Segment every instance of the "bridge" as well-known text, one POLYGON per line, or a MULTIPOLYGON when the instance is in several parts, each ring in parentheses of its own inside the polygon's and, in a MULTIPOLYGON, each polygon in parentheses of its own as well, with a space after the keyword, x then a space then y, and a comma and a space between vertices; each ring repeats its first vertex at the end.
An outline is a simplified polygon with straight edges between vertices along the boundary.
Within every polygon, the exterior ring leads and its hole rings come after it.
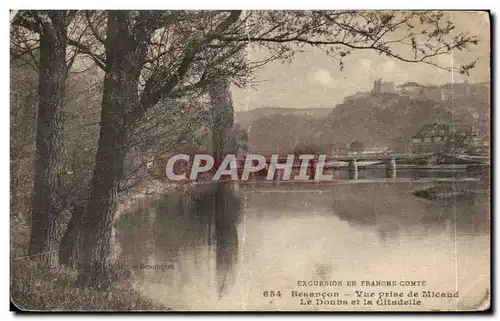
MULTIPOLYGON (((325 163, 324 169, 338 167, 338 164, 333 164, 333 162, 346 162, 350 180, 358 180, 358 162, 363 161, 371 161, 385 163, 386 169, 386 178, 396 178, 397 161, 427 161, 437 157, 444 156, 474 164, 489 164, 489 157, 483 157, 455 154, 419 153, 390 153, 386 152, 376 153, 358 153, 353 152, 349 153, 345 153, 328 156, 325 163)), ((301 164, 294 164, 293 168, 297 170, 300 168, 301 164)))
MULTIPOLYGON (((358 161, 377 161, 386 163, 386 178, 396 178, 396 171, 397 165, 396 160, 426 160, 437 155, 434 153, 421 153, 417 154, 407 153, 390 153, 385 152, 381 153, 348 153, 341 155, 333 155, 327 159, 330 161, 340 161, 347 162, 348 164, 349 179, 358 180, 358 161)), ((332 166, 324 166, 327 168, 332 166)))
MULTIPOLYGON (((417 154, 411 153, 391 153, 387 152, 373 153, 366 153, 346 152, 328 156, 326 159, 324 169, 332 168, 338 166, 331 163, 337 161, 347 162, 348 166, 349 178, 354 180, 358 179, 358 161, 368 161, 385 162, 387 167, 387 178, 395 178, 396 174, 397 160, 413 160, 417 161, 426 160, 437 155, 434 153, 421 153, 417 154)), ((299 170, 301 165, 299 164, 294 164, 293 169, 299 170)), ((278 153, 268 152, 263 154, 269 156, 278 153)), ((287 155, 282 154, 280 158, 286 159, 287 155)), ((250 151, 249 154, 253 154, 250 151)))

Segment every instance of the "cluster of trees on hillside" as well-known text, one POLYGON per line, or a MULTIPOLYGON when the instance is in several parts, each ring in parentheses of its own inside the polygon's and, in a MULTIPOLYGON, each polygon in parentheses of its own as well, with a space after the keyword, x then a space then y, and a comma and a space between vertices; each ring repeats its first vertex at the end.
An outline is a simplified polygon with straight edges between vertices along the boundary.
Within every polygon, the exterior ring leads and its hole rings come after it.
MULTIPOLYGON (((428 99, 412 99, 406 96, 393 93, 389 93, 373 97, 362 97, 345 101, 332 109, 327 117, 314 117, 302 115, 276 114, 252 120, 252 125, 249 134, 249 144, 253 150, 291 152, 296 145, 305 144, 316 144, 327 150, 334 148, 348 148, 353 141, 362 143, 364 147, 386 147, 400 151, 405 151, 413 136, 425 125, 439 122, 452 124, 452 122, 469 124, 480 130, 484 136, 489 132, 489 110, 488 97, 483 97, 485 101, 478 99, 458 99, 454 101, 452 107, 450 102, 438 102, 428 99)), ((352 151, 360 149, 356 147, 352 151)))
MULTIPOLYGON (((306 50, 308 46, 320 47, 343 67, 344 59, 353 50, 372 50, 382 55, 409 62, 438 65, 435 58, 455 50, 467 50, 478 42, 476 37, 457 32, 446 14, 438 12, 316 11, 151 11, 122 10, 118 11, 21 11, 12 14, 11 24, 12 144, 12 193, 18 194, 23 173, 19 166, 32 168, 33 195, 30 208, 31 235, 28 254, 52 268, 63 262, 79 269, 81 285, 106 287, 111 255, 111 231, 119 194, 134 184, 135 170, 143 155, 159 153, 177 146, 207 122, 201 115, 209 113, 215 155, 224 155, 234 120, 229 88, 231 84, 243 86, 255 70, 274 60, 291 61, 296 52, 306 50), (259 46, 267 56, 259 61, 249 61, 247 51, 259 46), (61 217, 68 207, 73 208, 70 223, 61 222, 61 217), (31 165, 22 164, 25 151, 34 160, 31 165)), ((465 74, 475 65, 471 63, 458 68, 465 74)), ((22 187, 29 189, 31 182, 22 187)))

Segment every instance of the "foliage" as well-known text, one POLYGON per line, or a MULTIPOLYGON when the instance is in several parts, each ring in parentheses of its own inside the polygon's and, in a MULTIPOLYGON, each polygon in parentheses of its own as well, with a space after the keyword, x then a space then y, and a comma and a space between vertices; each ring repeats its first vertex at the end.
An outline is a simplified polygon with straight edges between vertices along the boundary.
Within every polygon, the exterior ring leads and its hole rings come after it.
MULTIPOLYGON (((440 65, 437 58, 455 51, 468 50, 478 43, 477 36, 457 31, 448 14, 436 11, 248 11, 151 11, 146 10, 124 12, 124 18, 133 32, 130 44, 145 54, 140 66, 136 66, 140 73, 140 96, 141 106, 130 112, 132 119, 139 119, 149 109, 165 98, 172 98, 203 94, 213 78, 227 78, 241 87, 249 80, 253 71, 274 60, 291 61, 295 53, 311 47, 321 48, 343 68, 343 59, 354 50, 372 50, 381 55, 407 62, 424 63, 451 71, 452 67, 440 65), (247 60, 247 50, 258 50, 264 53, 264 58, 254 61, 247 60)), ((82 54, 101 68, 105 67, 104 43, 107 26, 107 13, 103 11, 84 11, 78 14, 70 27, 69 42, 72 52, 82 54)), ((36 12, 28 11, 20 15, 16 24, 32 30, 38 16, 36 12)), ((24 44, 16 47, 18 52, 29 52, 36 40, 24 36, 25 30, 14 42, 24 44)), ((473 60, 453 70, 467 74, 475 65, 477 61, 473 60)))
POLYGON ((294 153, 295 155, 308 154, 314 155, 325 154, 325 149, 315 144, 310 144, 306 145, 300 145, 295 148, 294 153))
POLYGON ((36 104, 38 97, 36 88, 38 84, 36 73, 28 66, 19 66, 11 63, 10 100, 10 175, 11 205, 12 216, 23 216, 23 220, 27 218, 28 207, 31 202, 31 192, 33 184, 34 168, 33 169, 34 157, 34 149, 36 122, 37 104, 36 104))
POLYGON ((40 267, 35 262, 25 261, 11 264, 11 280, 10 285, 12 302, 20 309, 24 311, 156 311, 167 311, 167 307, 147 299, 127 285, 127 281, 122 280, 107 291, 98 291, 91 289, 80 289, 76 283, 76 275, 74 271, 61 269, 57 271, 48 271, 40 267))
POLYGON ((364 147, 362 142, 358 141, 352 141, 349 145, 349 151, 354 152, 359 152, 363 151, 364 147))
MULTIPOLYGON (((66 96, 63 143, 59 141, 59 122, 55 120, 51 130, 58 132, 47 146, 57 146, 57 153, 46 147, 47 155, 38 154, 35 177, 42 177, 44 159, 53 159, 64 166, 61 176, 45 185, 55 186, 42 192, 38 187, 36 195, 49 195, 43 203, 51 205, 49 210, 35 211, 51 217, 50 224, 40 223, 42 227, 52 225, 52 218, 61 214, 52 212, 52 208, 63 211, 88 198, 89 184, 92 191, 88 210, 84 214, 84 259, 93 260, 89 264, 99 268, 99 278, 106 277, 105 264, 110 247, 111 223, 115 215, 117 187, 121 193, 141 181, 145 163, 167 151, 183 148, 198 149, 206 143, 207 128, 218 128, 217 120, 211 124, 209 116, 217 109, 205 107, 221 97, 208 97, 209 88, 224 79, 242 87, 250 80, 254 71, 272 61, 291 61, 295 53, 310 47, 321 48, 343 68, 343 59, 354 50, 371 50, 381 55, 408 62, 428 64, 448 70, 452 69, 439 64, 438 57, 457 51, 468 50, 478 42, 476 36, 454 31, 453 24, 443 12, 393 11, 154 11, 150 10, 96 11, 22 11, 14 18, 11 33, 11 60, 22 61, 35 70, 40 69, 40 83, 53 79, 47 91, 54 90, 54 103, 50 107, 60 112, 62 97, 66 96), (62 46, 49 46, 42 40, 56 30, 63 41, 54 40, 62 46), (257 61, 248 59, 248 50, 260 50, 265 56, 257 61), (64 63, 50 64, 50 59, 39 59, 38 55, 49 58, 56 51, 64 63), (44 74, 45 66, 61 72, 55 77, 44 74), (62 199, 62 206, 52 206, 56 199, 62 199), (71 83, 75 88, 67 87, 64 93, 60 89, 71 83)), ((32 126, 25 126, 21 119, 31 120, 32 105, 20 101, 34 97, 14 97, 21 102, 14 105, 14 165, 25 148, 32 154, 32 126)), ((248 138, 238 127, 232 128, 233 116, 228 114, 223 129, 230 129, 239 149, 246 151, 248 138)), ((33 271, 34 278, 13 285, 29 294, 29 283, 45 284, 38 279, 52 276, 33 271)), ((48 296, 65 294, 65 298, 76 300, 72 293, 53 291, 44 285, 37 287, 48 296)), ((465 73, 475 66, 474 60, 456 70, 465 73)), ((84 292, 78 294, 91 300, 90 304, 106 302, 101 296, 95 301, 84 292)), ((12 176, 17 178, 23 169, 14 167, 12 176)), ((39 292, 27 299, 39 303, 39 292)), ((39 129, 45 124, 38 119, 39 129)), ((43 147, 43 138, 36 142, 43 147)), ((293 141, 294 146, 305 142, 293 141)))

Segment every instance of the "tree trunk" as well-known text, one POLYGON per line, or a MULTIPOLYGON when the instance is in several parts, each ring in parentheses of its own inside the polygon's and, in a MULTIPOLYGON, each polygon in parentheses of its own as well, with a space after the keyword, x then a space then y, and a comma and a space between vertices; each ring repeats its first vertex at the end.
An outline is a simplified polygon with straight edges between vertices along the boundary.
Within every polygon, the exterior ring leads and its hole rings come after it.
POLYGON ((67 74, 66 56, 67 34, 66 12, 60 11, 50 11, 42 21, 40 29, 39 98, 39 104, 36 137, 36 162, 34 184, 34 195, 32 207, 31 226, 31 233, 29 247, 29 255, 41 258, 45 265, 53 267, 58 265, 57 259, 58 237, 56 220, 60 214, 58 194, 59 179, 62 168, 62 135, 64 127, 63 120, 63 110, 65 95, 65 82, 67 74))
POLYGON ((230 90, 230 82, 226 79, 215 80, 210 86, 209 91, 212 108, 212 137, 214 158, 216 158, 221 162, 227 153, 235 152, 233 144, 231 144, 232 138, 232 128, 234 120, 234 114, 230 90))
POLYGON ((83 216, 82 229, 83 237, 80 281, 84 286, 99 287, 106 287, 110 284, 108 276, 110 261, 111 247, 112 225, 116 208, 116 201, 119 184, 123 177, 127 137, 127 112, 138 104, 139 67, 143 54, 138 48, 137 42, 133 38, 128 11, 110 11, 108 15, 107 37, 105 45, 106 49, 106 73, 104 84, 99 140, 94 171, 91 183, 90 197, 87 210, 83 216))
MULTIPOLYGON (((216 258, 217 286, 220 297, 225 292, 233 280, 232 269, 237 253, 238 242, 236 228, 234 221, 234 208, 229 206, 229 200, 233 198, 233 194, 232 183, 226 182, 218 182, 216 188, 214 195, 215 226, 216 246, 216 258)), ((234 119, 234 114, 230 92, 229 88, 230 84, 227 79, 216 80, 210 87, 209 90, 212 108, 212 137, 214 158, 217 159, 219 164, 228 153, 235 153, 236 144, 232 144, 233 139, 232 130, 234 119)))
POLYGON ((77 268, 79 265, 79 260, 81 256, 82 240, 82 230, 81 230, 83 218, 87 210, 87 196, 82 196, 76 203, 73 208, 70 219, 60 243, 59 258, 59 262, 61 265, 65 265, 71 268, 77 268))

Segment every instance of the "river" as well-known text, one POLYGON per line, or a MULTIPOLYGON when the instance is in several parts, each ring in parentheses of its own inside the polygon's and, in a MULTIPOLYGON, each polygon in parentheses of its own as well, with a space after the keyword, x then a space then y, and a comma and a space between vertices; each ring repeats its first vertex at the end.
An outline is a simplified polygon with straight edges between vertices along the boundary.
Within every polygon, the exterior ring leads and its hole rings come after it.
POLYGON ((404 181, 354 182, 346 180, 327 184, 250 184, 241 186, 226 201, 227 215, 222 217, 214 211, 212 184, 194 190, 186 195, 179 192, 168 197, 142 200, 117 220, 117 232, 122 259, 134 274, 134 287, 144 295, 175 310, 199 311, 228 310, 343 310, 398 309, 393 306, 359 306, 351 304, 356 290, 371 291, 440 291, 459 292, 459 298, 422 299, 422 304, 399 309, 427 310, 436 309, 474 309, 487 294, 490 274, 490 211, 488 195, 444 201, 431 201, 415 197, 411 192, 426 187, 429 183, 408 180, 404 181), (348 300, 348 305, 317 304, 303 307, 300 298, 292 297, 292 291, 318 291, 339 292, 341 300, 348 300), (426 286, 381 288, 360 285, 362 280, 425 280, 426 286), (302 287, 298 281, 329 280, 344 282, 340 287, 302 287), (264 291, 280 291, 281 297, 266 295, 264 291), (356 281, 356 287, 347 287, 347 281, 356 281))

